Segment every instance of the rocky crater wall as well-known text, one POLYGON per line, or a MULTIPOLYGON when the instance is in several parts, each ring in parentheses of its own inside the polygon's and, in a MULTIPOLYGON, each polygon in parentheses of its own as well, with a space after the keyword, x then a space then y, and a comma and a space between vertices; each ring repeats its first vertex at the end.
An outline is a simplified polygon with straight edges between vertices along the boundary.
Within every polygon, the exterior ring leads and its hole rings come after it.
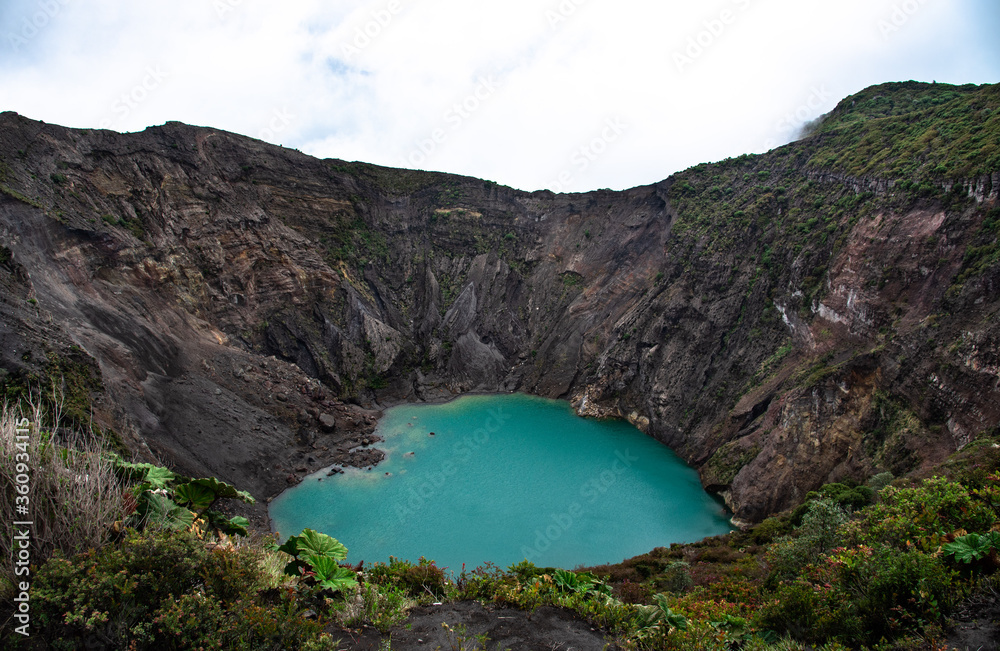
POLYGON ((404 400, 437 400, 468 391, 522 391, 571 401, 583 415, 625 417, 699 467, 705 485, 723 495, 740 520, 753 521, 790 506, 824 483, 890 471, 898 475, 935 463, 1000 422, 999 266, 988 259, 998 186, 989 175, 921 194, 902 190, 893 178, 857 177, 805 163, 826 141, 808 140, 771 152, 693 168, 649 187, 578 194, 525 193, 477 179, 318 159, 226 132, 171 123, 134 134, 67 129, 0 113, 0 284, 5 387, 54 372, 57 360, 80 358, 96 367, 92 418, 139 454, 159 458, 190 474, 213 474, 267 498, 307 471, 335 462, 368 465, 379 459, 368 446, 378 409, 404 400))

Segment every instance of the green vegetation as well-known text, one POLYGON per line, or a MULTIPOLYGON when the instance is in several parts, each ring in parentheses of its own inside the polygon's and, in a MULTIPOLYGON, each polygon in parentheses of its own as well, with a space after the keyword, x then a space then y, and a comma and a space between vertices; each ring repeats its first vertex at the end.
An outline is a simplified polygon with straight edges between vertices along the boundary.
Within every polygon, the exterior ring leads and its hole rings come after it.
POLYGON ((94 395, 103 390, 99 367, 93 359, 78 347, 72 346, 62 354, 50 351, 43 360, 24 359, 25 362, 35 362, 38 371, 26 370, 0 374, 0 401, 27 409, 30 402, 37 402, 43 415, 56 417, 79 429, 92 429, 91 416, 94 395), (35 387, 48 387, 47 391, 31 391, 35 387))
POLYGON ((113 226, 118 226, 124 228, 128 231, 135 237, 141 241, 146 240, 146 233, 144 224, 138 218, 124 217, 117 218, 109 214, 104 214, 100 216, 104 223, 113 226))
POLYGON ((383 188, 389 195, 409 195, 441 182, 441 178, 446 178, 445 174, 383 167, 371 164, 358 162, 347 162, 330 160, 326 162, 330 170, 337 173, 346 174, 367 182, 376 187, 383 188))
POLYGON ((125 462, 115 454, 111 458, 120 485, 129 487, 124 525, 140 529, 151 526, 171 530, 188 530, 196 527, 210 531, 217 536, 232 535, 246 536, 249 522, 240 516, 230 518, 211 508, 221 499, 234 499, 252 504, 255 500, 247 493, 215 478, 192 479, 178 475, 165 468, 151 464, 125 462))
POLYGON ((742 468, 753 460, 760 452, 759 446, 748 448, 741 446, 739 441, 733 441, 720 447, 710 459, 706 465, 705 476, 711 478, 712 483, 717 483, 721 485, 726 485, 730 484, 742 468))
POLYGON ((999 534, 990 531, 1000 516, 1000 475, 993 474, 980 489, 940 478, 870 493, 871 504, 847 511, 828 495, 844 496, 853 489, 840 485, 825 487, 809 504, 799 525, 790 513, 746 531, 689 545, 674 545, 617 565, 576 572, 523 562, 504 570, 488 565, 451 578, 425 558, 415 564, 395 559, 373 566, 359 576, 335 563, 348 553, 335 539, 307 530, 278 548, 256 545, 214 547, 188 530, 129 531, 121 541, 67 560, 58 555, 42 567, 37 578, 39 610, 46 613, 46 634, 77 641, 109 629, 143 649, 167 639, 178 648, 217 639, 208 632, 215 626, 226 642, 216 648, 262 648, 280 635, 285 648, 330 648, 320 632, 322 626, 371 624, 384 633, 405 621, 405 612, 416 604, 473 599, 529 611, 548 605, 569 609, 616 637, 626 649, 762 649, 922 648, 942 639, 944 626, 963 598, 992 585, 999 534), (316 615, 315 621, 293 614, 308 606, 316 615), (110 596, 123 593, 130 608, 122 609, 110 596), (241 609, 254 614, 241 619, 241 609))
MULTIPOLYGON (((40 532, 33 553, 32 605, 37 643, 56 648, 338 648, 327 631, 368 624, 386 634, 417 604, 470 599, 532 611, 546 605, 571 609, 630 649, 908 649, 940 647, 950 619, 967 598, 997 590, 1000 574, 1000 439, 986 435, 955 455, 927 480, 904 476, 921 463, 905 442, 931 431, 900 398, 876 391, 865 431, 865 452, 883 471, 863 486, 839 481, 807 494, 802 504, 740 533, 658 549, 620 564, 573 571, 522 563, 503 569, 489 565, 451 577, 424 557, 415 562, 391 558, 362 572, 343 565, 349 550, 328 534, 306 530, 282 543, 250 537, 247 520, 215 508, 220 500, 250 501, 250 496, 214 478, 190 479, 153 464, 131 463, 108 452, 101 436, 57 437, 59 420, 85 431, 101 377, 95 364, 80 350, 24 360, 26 371, 0 376, 0 391, 11 407, 2 418, 3 521, 12 522, 18 453, 32 458, 32 495, 40 532), (34 386, 55 386, 51 396, 37 396, 30 448, 23 453, 11 434, 34 386)), ((808 321, 827 288, 833 255, 855 236, 859 221, 877 228, 875 216, 929 205, 979 225, 958 239, 948 234, 948 247, 966 246, 950 295, 1000 264, 1000 207, 974 210, 964 185, 1000 168, 1000 88, 906 83, 873 87, 845 100, 801 141, 759 157, 747 155, 675 174, 667 194, 676 213, 667 247, 691 280, 691 297, 733 296, 740 317, 722 341, 727 346, 741 328, 768 347, 737 376, 714 385, 708 399, 725 402, 741 386, 748 391, 787 369, 789 386, 810 387, 845 367, 833 353, 804 361, 794 354, 779 309, 808 321)), ((365 187, 366 196, 348 195, 317 222, 292 205, 281 218, 321 244, 327 262, 365 295, 363 270, 396 254, 365 197, 412 197, 426 218, 431 248, 404 275, 409 286, 431 255, 470 251, 508 255, 520 239, 508 220, 500 226, 463 204, 473 192, 469 181, 443 175, 329 161, 330 180, 365 187)), ((706 465, 712 480, 727 485, 760 451, 756 446, 730 443, 719 448, 706 465)), ((389 385, 370 350, 355 379, 359 388, 381 389, 389 385)), ((456 299, 464 283, 461 275, 438 273, 445 311, 456 299)), ((101 215, 105 224, 147 238, 142 219, 101 215)), ((586 279, 568 271, 556 281, 566 297, 586 279)), ((897 279, 899 271, 885 266, 869 285, 876 290, 897 279)), ((40 203, 1 183, 0 193, 42 210, 40 203)), ((0 580, 0 603, 9 608, 14 576, 0 580)), ((655 286, 681 271, 665 267, 650 279, 655 286)), ((32 649, 14 635, 0 644, 32 649)), ((58 187, 69 181, 58 171, 48 177, 58 187)), ((1 247, 0 265, 10 266, 11 251, 1 247)), ((5 164, 0 164, 0 183, 13 177, 5 164)), ((514 269, 526 274, 524 261, 510 260, 514 269)), ((621 333, 621 342, 633 338, 635 327, 621 333)), ((467 632, 454 628, 460 646, 467 632)), ((936 234, 925 245, 941 245, 936 234)))
MULTIPOLYGON (((379 562, 361 573, 343 565, 348 549, 328 534, 307 530, 277 546, 266 539, 246 539, 248 522, 215 510, 220 499, 250 500, 248 495, 214 478, 190 479, 153 464, 127 462, 98 448, 54 439, 50 433, 36 432, 31 457, 42 460, 33 476, 41 493, 31 498, 52 516, 45 525, 59 544, 37 551, 32 604, 37 637, 54 648, 76 648, 91 641, 132 648, 336 648, 328 631, 367 624, 385 633, 405 621, 407 610, 418 604, 471 599, 530 611, 546 605, 570 609, 632 649, 688 649, 923 648, 941 641, 949 618, 966 598, 995 584, 1000 536, 1000 452, 991 436, 972 443, 941 468, 945 476, 919 481, 876 475, 867 486, 835 482, 807 495, 804 504, 747 530, 693 544, 660 548, 620 564, 573 571, 519 563, 504 570, 489 565, 450 577, 431 560, 379 562), (85 475, 98 478, 84 486, 59 478, 85 475)), ((887 439, 910 424, 910 415, 888 396, 876 397, 874 430, 887 439)), ((756 452, 732 447, 715 460, 720 475, 731 475, 756 452)), ((16 449, 3 452, 4 474, 16 472, 16 449)), ((16 419, 9 410, 3 428, 10 431, 16 419)), ((18 638, 3 640, 17 649, 18 638)))
MULTIPOLYGON (((336 644, 307 611, 328 608, 330 593, 354 586, 352 571, 330 565, 347 551, 327 536, 307 531, 285 544, 297 552, 291 556, 263 539, 236 543, 228 536, 246 536, 248 522, 242 517, 227 517, 212 508, 220 498, 253 501, 249 495, 214 478, 189 479, 154 464, 126 462, 108 452, 94 438, 55 436, 52 430, 34 426, 45 421, 40 406, 30 413, 7 406, 0 417, 0 482, 3 500, 0 512, 6 523, 17 520, 12 511, 17 495, 25 498, 33 518, 31 545, 31 638, 5 628, 0 644, 6 648, 38 648, 69 649, 101 647, 139 649, 336 649, 336 644), (29 494, 14 490, 27 459, 30 466, 29 494), (27 430, 27 440, 14 435, 27 430)), ((0 598, 4 605, 0 617, 9 622, 17 584, 26 579, 7 563, 0 578, 0 598)), ((14 557, 9 536, 1 544, 4 557, 14 557)))
POLYGON ((1000 548, 1000 532, 992 531, 983 535, 973 533, 957 537, 954 542, 944 545, 943 550, 946 554, 952 556, 957 561, 968 564, 980 561, 991 556, 995 559, 997 552, 1000 548))
POLYGON ((351 570, 339 566, 337 562, 346 559, 348 549, 337 540, 325 534, 319 533, 311 529, 304 529, 300 535, 291 537, 277 550, 287 554, 293 558, 284 568, 284 574, 295 577, 303 575, 311 578, 318 587, 335 592, 355 587, 357 583, 351 570))
POLYGON ((39 200, 30 198, 4 184, 0 183, 0 192, 16 200, 39 209, 45 210, 45 207, 39 200))
POLYGON ((809 166, 842 171, 853 176, 876 175, 915 182, 949 179, 971 179, 1000 170, 1000 86, 957 86, 907 82, 874 86, 844 100, 808 139, 817 145, 808 162, 809 166))
POLYGON ((973 237, 972 242, 966 250, 963 260, 962 270, 956 278, 955 283, 960 285, 972 277, 980 275, 1000 262, 1000 210, 1000 206, 994 206, 986 215, 978 230, 973 237))
POLYGON ((580 274, 573 272, 564 272, 561 276, 561 281, 564 286, 570 288, 580 286, 583 282, 583 278, 580 274))
MULTIPOLYGON (((68 558, 56 556, 41 567, 34 579, 32 607, 35 624, 32 638, 44 640, 54 649, 74 649, 98 646, 135 649, 333 649, 337 647, 322 630, 322 623, 308 617, 305 611, 313 603, 308 591, 295 590, 294 584, 283 583, 272 568, 272 558, 260 545, 214 546, 191 531, 128 531, 120 542, 68 558)), ((19 639, 9 639, 10 648, 27 648, 19 639)))

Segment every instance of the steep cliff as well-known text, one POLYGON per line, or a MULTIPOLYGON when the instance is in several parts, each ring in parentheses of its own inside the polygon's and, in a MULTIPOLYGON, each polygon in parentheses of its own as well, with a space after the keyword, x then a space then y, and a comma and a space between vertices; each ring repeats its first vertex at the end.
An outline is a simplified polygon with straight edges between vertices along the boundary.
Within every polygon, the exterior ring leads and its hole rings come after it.
POLYGON ((898 475, 933 463, 1000 423, 998 191, 1000 180, 1000 88, 909 83, 874 87, 843 101, 810 136, 766 154, 701 165, 649 187, 579 194, 527 193, 470 178, 319 159, 229 133, 171 123, 135 134, 66 129, 0 113, 0 229, 5 247, 0 263, 4 385, 9 393, 71 364, 95 369, 83 391, 98 395, 94 421, 119 433, 131 448, 162 456, 186 471, 216 475, 265 496, 277 492, 290 474, 337 460, 369 465, 378 455, 364 447, 378 405, 472 391, 522 391, 572 400, 582 414, 626 417, 698 467, 707 486, 722 493, 741 520, 757 520, 788 506, 822 483, 889 470, 898 475))

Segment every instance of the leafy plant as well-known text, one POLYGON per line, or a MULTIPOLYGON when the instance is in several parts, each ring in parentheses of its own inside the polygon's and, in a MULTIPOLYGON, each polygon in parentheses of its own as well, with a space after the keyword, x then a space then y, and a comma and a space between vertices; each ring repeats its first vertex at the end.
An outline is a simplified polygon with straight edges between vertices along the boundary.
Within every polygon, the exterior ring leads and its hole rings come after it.
POLYGON ((982 535, 973 533, 958 537, 954 541, 943 546, 943 550, 946 555, 953 556, 956 561, 968 564, 984 559, 992 553, 1000 549, 1000 532, 993 531, 982 535))
POLYGON ((601 581, 594 575, 588 572, 576 573, 561 569, 556 569, 554 573, 554 582, 561 590, 582 594, 593 593, 611 596, 611 588, 605 583, 601 581))
POLYGON ((688 630, 688 621, 686 617, 673 611, 670 606, 667 597, 661 593, 654 596, 655 605, 639 606, 637 613, 636 623, 637 629, 636 638, 640 640, 647 640, 663 642, 670 633, 676 630, 688 630))
POLYGON ((152 525, 180 531, 192 527, 202 521, 218 534, 247 536, 249 523, 243 516, 228 517, 212 508, 219 499, 235 499, 252 504, 255 500, 251 495, 213 477, 209 478, 192 479, 181 476, 167 469, 153 464, 127 462, 112 454, 116 473, 123 484, 132 486, 130 493, 134 500, 135 508, 130 523, 140 527, 152 525))
POLYGON ((361 607, 360 612, 346 620, 346 625, 358 625, 364 622, 369 623, 382 633, 386 633, 405 619, 407 610, 414 602, 408 600, 404 590, 396 586, 371 583, 365 583, 360 589, 361 607))
POLYGON ((391 557, 388 564, 380 563, 375 564, 369 572, 369 580, 385 585, 394 585, 402 588, 410 595, 416 597, 437 597, 445 593, 446 585, 444 570, 436 566, 434 561, 421 557, 416 564, 391 557))
POLYGON ((267 569, 270 554, 258 545, 211 548, 192 531, 150 530, 143 532, 128 530, 123 541, 67 558, 58 555, 40 567, 32 586, 32 632, 41 644, 53 649, 114 648, 142 650, 195 648, 214 649, 335 649, 332 640, 322 632, 324 623, 306 615, 307 605, 295 590, 273 590, 273 578, 267 569))
POLYGON ((339 566, 337 562, 345 559, 348 551, 346 547, 329 535, 310 529, 304 529, 299 536, 292 536, 282 545, 277 550, 293 556, 283 570, 288 576, 303 576, 312 577, 321 588, 336 592, 358 586, 353 570, 339 566))

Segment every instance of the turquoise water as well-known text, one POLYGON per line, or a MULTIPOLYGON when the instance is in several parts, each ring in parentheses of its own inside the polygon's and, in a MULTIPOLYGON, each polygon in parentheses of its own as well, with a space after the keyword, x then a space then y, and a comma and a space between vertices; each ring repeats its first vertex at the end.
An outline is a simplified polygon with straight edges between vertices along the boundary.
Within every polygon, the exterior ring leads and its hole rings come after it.
POLYGON ((724 508, 701 488, 697 474, 667 448, 625 422, 579 419, 568 403, 521 395, 467 396, 443 405, 406 405, 387 410, 378 427, 387 458, 372 471, 349 469, 344 474, 328 477, 320 471, 272 501, 269 509, 273 527, 284 538, 308 527, 330 534, 349 547, 348 561, 387 562, 390 556, 415 561, 422 555, 455 572, 491 561, 502 568, 526 558, 540 566, 572 567, 616 562, 674 542, 690 542, 732 530, 724 508))

